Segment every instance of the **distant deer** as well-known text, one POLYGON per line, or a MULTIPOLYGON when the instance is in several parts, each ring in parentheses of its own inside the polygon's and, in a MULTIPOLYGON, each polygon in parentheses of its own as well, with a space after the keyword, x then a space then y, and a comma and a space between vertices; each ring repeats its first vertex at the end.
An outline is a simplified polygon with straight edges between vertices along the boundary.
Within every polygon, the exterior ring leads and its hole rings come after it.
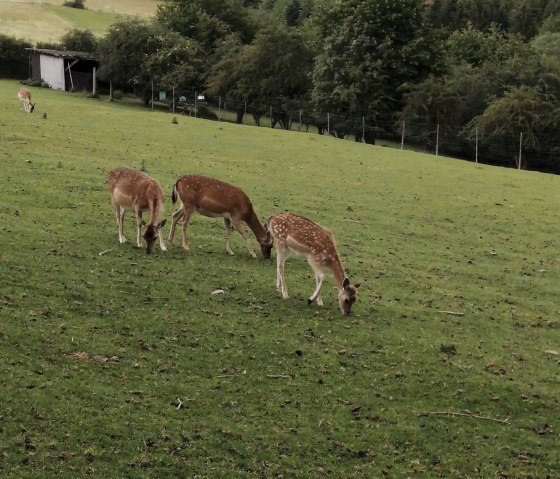
POLYGON ((159 218, 163 208, 164 200, 163 193, 159 184, 156 180, 141 172, 126 168, 117 168, 109 172, 107 181, 112 195, 112 202, 115 208, 120 244, 126 242, 123 232, 123 222, 125 211, 130 210, 134 211, 137 224, 137 246, 142 247, 140 240, 141 226, 146 227, 143 237, 146 243, 146 253, 151 253, 158 236, 161 250, 166 251, 160 231, 165 224, 166 220, 160 222, 159 218), (150 217, 148 224, 141 218, 144 211, 149 211, 150 217))
POLYGON ((192 214, 196 212, 209 217, 223 217, 226 239, 226 250, 228 254, 233 255, 230 242, 232 226, 240 233, 251 256, 257 257, 250 243, 242 222, 246 223, 253 232, 261 248, 262 255, 266 259, 270 258, 272 243, 263 226, 260 222, 247 195, 241 189, 220 180, 198 175, 188 175, 179 178, 173 188, 172 195, 173 204, 179 198, 181 204, 179 209, 173 214, 172 225, 167 240, 172 243, 177 222, 182 218, 182 245, 185 250, 189 250, 186 235, 186 228, 192 214))
POLYGON ((351 314, 351 309, 357 298, 357 289, 360 284, 352 285, 346 276, 338 255, 332 233, 307 218, 290 213, 283 213, 269 217, 266 228, 271 235, 276 245, 277 257, 277 288, 285 300, 288 296, 284 276, 284 263, 291 253, 305 257, 316 274, 316 289, 308 300, 310 304, 316 300, 318 305, 322 306, 321 288, 325 278, 325 271, 330 269, 333 273, 338 289, 338 299, 341 311, 346 315, 351 314))
POLYGON ((33 112, 35 105, 35 104, 31 102, 31 93, 27 88, 23 87, 18 91, 18 97, 21 102, 23 107, 26 112, 31 113, 33 112))

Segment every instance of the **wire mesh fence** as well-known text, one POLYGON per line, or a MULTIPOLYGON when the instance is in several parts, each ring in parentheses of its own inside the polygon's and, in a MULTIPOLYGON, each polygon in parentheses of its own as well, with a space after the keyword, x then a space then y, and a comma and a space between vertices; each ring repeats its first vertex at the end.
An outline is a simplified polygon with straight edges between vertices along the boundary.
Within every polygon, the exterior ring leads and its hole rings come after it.
POLYGON ((445 125, 404 120, 386 121, 374 120, 366 117, 344 116, 301 108, 286 109, 249 101, 235 102, 193 91, 182 91, 173 87, 153 85, 151 108, 165 109, 172 113, 219 121, 225 121, 248 125, 327 135, 346 140, 413 150, 429 154, 451 157, 469 161, 506 167, 540 171, 549 173, 560 174, 560 140, 556 135, 544 134, 533 137, 530 145, 523 138, 523 132, 511 132, 487 138, 475 131, 445 125))

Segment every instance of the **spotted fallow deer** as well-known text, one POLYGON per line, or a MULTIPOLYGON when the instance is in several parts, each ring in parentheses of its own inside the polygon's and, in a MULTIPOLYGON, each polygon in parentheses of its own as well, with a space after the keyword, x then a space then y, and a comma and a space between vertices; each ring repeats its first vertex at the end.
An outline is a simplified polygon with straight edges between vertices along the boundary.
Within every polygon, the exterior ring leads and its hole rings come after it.
POLYGON ((181 204, 179 208, 173 215, 172 223, 168 238, 168 242, 172 243, 177 222, 182 218, 182 245, 185 250, 189 250, 186 235, 187 225, 192 214, 196 212, 209 217, 223 217, 226 239, 226 250, 228 254, 233 255, 230 242, 232 226, 240 233, 251 256, 257 257, 250 243, 242 222, 246 223, 253 232, 261 248, 262 255, 266 259, 270 258, 272 243, 263 226, 255 213, 251 202, 246 194, 241 189, 223 181, 199 175, 188 175, 179 178, 173 188, 172 195, 173 204, 179 198, 181 204))
POLYGON ((141 172, 126 168, 116 168, 109 172, 107 182, 112 195, 112 202, 115 208, 118 228, 119 241, 122 245, 126 240, 123 233, 123 222, 126 209, 134 211, 137 224, 137 247, 143 247, 140 240, 141 226, 145 228, 143 236, 146 243, 146 253, 151 253, 158 236, 160 247, 163 251, 167 251, 160 232, 167 220, 160 221, 160 215, 162 211, 164 202, 163 193, 159 184, 156 180, 141 172), (150 218, 148 223, 141 218, 144 211, 149 211, 150 218))
POLYGON ((276 245, 277 259, 277 288, 285 300, 289 297, 284 277, 284 264, 287 258, 292 254, 304 256, 314 271, 316 278, 316 288, 308 301, 310 305, 314 300, 322 307, 321 288, 325 278, 325 270, 332 270, 338 289, 338 299, 341 311, 345 315, 351 314, 352 305, 356 302, 359 284, 351 285, 349 280, 346 276, 338 254, 332 233, 307 218, 287 212, 269 217, 265 228, 271 235, 276 245))
POLYGON ((34 109, 35 105, 35 104, 31 102, 31 93, 27 88, 23 87, 18 91, 18 98, 22 104, 23 107, 26 113, 32 113, 34 109))

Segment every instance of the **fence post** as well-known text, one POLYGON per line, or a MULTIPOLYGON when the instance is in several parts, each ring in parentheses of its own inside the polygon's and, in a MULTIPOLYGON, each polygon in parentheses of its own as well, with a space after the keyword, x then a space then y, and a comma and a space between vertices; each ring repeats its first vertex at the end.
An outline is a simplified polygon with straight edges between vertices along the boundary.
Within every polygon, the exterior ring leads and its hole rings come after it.
POLYGON ((272 106, 270 106, 270 128, 274 127, 272 125, 273 122, 272 121, 272 106))
POLYGON ((196 119, 197 117, 197 93, 195 90, 194 99, 194 115, 196 119))
POLYGON ((218 117, 219 121, 221 121, 221 96, 219 96, 219 100, 218 117))
POLYGON ((175 113, 175 88, 173 85, 172 90, 172 111, 174 115, 175 113))
POLYGON ((521 169, 522 159, 522 148, 523 138, 523 134, 521 131, 520 135, 519 148, 518 168, 519 170, 521 169))
POLYGON ((95 96, 97 92, 97 86, 96 71, 96 67, 93 67, 93 72, 92 91, 92 95, 95 96))
POLYGON ((152 79, 151 88, 151 108, 153 111, 154 107, 154 83, 152 79))
POLYGON ((362 118, 362 143, 365 143, 365 114, 362 118))
POLYGON ((404 148, 405 129, 405 123, 403 120, 402 125, 402 129, 401 144, 401 148, 399 149, 403 150, 404 148))
POLYGON ((438 156, 439 150, 439 123, 437 124, 436 133, 436 150, 435 155, 438 156))
POLYGON ((327 134, 330 135, 330 113, 327 113, 327 134))
POLYGON ((245 124, 246 120, 245 120, 247 113, 247 103, 245 100, 244 105, 244 109, 243 124, 245 124))
POLYGON ((302 127, 302 111, 300 108, 299 113, 299 131, 301 131, 302 127))
POLYGON ((475 130, 475 162, 478 163, 478 142, 479 138, 478 135, 478 125, 475 130))

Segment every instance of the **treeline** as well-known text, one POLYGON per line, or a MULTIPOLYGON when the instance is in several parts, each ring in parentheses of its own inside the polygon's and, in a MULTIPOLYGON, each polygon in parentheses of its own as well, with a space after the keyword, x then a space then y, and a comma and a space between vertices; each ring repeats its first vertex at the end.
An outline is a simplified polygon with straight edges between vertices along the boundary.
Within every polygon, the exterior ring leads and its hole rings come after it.
MULTIPOLYGON (((394 125, 395 133, 403 122, 437 124, 439 132, 460 130, 465 142, 480 137, 481 145, 498 159, 504 152, 492 151, 492 146, 523 135, 524 147, 555 158, 560 152, 560 143, 553 140, 560 121, 560 0, 310 0, 162 0, 152 21, 125 20, 111 26, 104 38, 96 39, 89 31, 70 31, 56 48, 96 52, 100 62, 99 78, 124 88, 134 88, 141 97, 147 98, 152 82, 175 87, 179 91, 197 91, 239 106, 237 119, 240 123, 247 110, 257 119, 273 108, 284 127, 290 125, 290 112, 305 111, 323 132, 325 113, 348 119, 328 130, 335 134, 357 134, 360 124, 394 125)), ((414 139, 419 144, 429 140, 428 128, 414 139)))

